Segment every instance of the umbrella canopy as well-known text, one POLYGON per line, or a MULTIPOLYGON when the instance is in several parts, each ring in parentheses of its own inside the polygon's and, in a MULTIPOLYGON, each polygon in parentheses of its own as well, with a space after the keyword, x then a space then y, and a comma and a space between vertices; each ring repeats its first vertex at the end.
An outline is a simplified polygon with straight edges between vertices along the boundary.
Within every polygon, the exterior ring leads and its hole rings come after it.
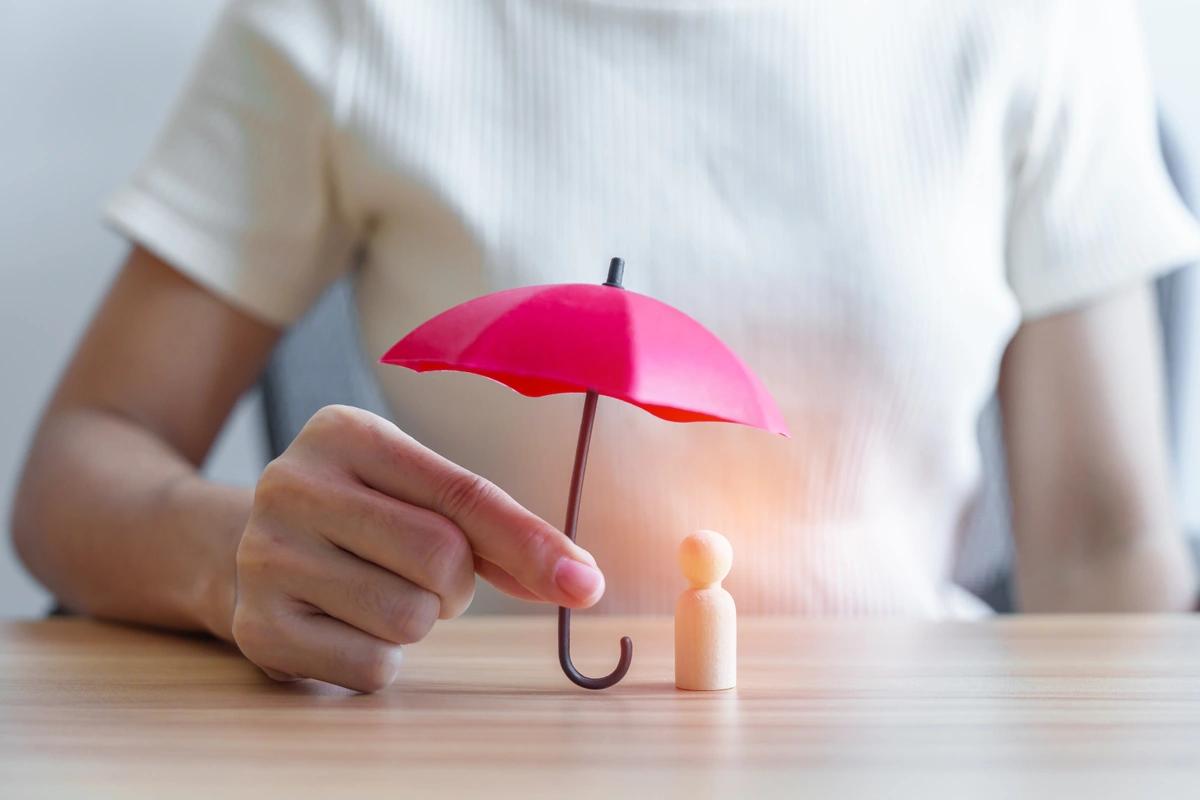
POLYGON ((758 377, 718 338, 690 316, 651 297, 603 284, 555 284, 517 288, 489 294, 460 304, 428 320, 391 347, 380 361, 420 371, 454 370, 490 377, 526 396, 591 391, 636 405, 663 419, 677 422, 716 421, 740 423, 786 436, 788 431, 778 408, 758 377))
MULTIPOLYGON (((605 284, 555 284, 500 291, 462 303, 425 322, 391 347, 380 361, 420 371, 453 370, 483 375, 530 397, 571 392, 586 393, 563 531, 574 541, 592 427, 599 394, 628 402, 664 419, 677 422, 714 421, 741 423, 785 436, 788 432, 777 406, 761 382, 716 336, 684 313, 650 297, 622 290, 623 260, 613 258, 605 284)), ((631 665, 632 643, 628 636, 621 639, 618 665, 609 675, 597 678, 581 675, 570 660, 570 609, 559 607, 558 646, 561 669, 577 686, 602 690, 620 681, 631 665)))

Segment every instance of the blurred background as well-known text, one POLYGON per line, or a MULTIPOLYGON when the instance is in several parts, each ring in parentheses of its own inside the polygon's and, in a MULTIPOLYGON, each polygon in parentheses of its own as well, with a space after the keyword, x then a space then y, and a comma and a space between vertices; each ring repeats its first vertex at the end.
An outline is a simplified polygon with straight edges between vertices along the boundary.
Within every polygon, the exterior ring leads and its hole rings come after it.
MULTIPOLYGON (((107 0, 0 0, 0 29, 7 33, 0 54, 0 108, 8 109, 0 125, 0 240, 3 244, 3 280, 0 284, 0 365, 4 389, 0 397, 0 517, 7 525, 15 483, 37 415, 76 339, 119 264, 127 245, 99 223, 98 206, 135 168, 164 119, 196 53, 222 4, 221 0, 107 0)), ((1142 0, 1142 13, 1162 111, 1185 158, 1191 185, 1200 187, 1200 99, 1194 81, 1200 73, 1200 50, 1194 43, 1200 27, 1200 3, 1195 0, 1142 0)), ((218 481, 253 483, 266 458, 267 449, 258 396, 247 396, 225 430, 205 470, 218 481)), ((0 618, 44 613, 50 600, 20 568, 6 534, 0 553, 0 618)), ((1184 422, 1179 434, 1185 523, 1191 531, 1200 530, 1200 414, 1192 413, 1184 422)), ((1183 407, 1200 409, 1200 385, 1183 387, 1183 407)), ((1194 334, 1186 358, 1200 359, 1200 342, 1194 334)))

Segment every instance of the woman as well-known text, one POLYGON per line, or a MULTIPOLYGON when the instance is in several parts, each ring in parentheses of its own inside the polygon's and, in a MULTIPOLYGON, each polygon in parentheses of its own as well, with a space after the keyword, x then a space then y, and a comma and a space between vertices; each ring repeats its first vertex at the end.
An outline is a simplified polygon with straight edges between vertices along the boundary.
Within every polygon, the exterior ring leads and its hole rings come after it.
POLYGON ((28 567, 69 607, 98 616, 213 632, 278 679, 313 677, 371 691, 396 677, 400 648, 470 605, 477 573, 495 588, 475 604, 499 610, 532 599, 579 608, 597 603, 614 610, 666 612, 680 585, 671 554, 679 537, 696 526, 723 530, 739 558, 728 583, 743 613, 978 616, 984 607, 948 579, 960 521, 980 479, 974 423, 998 384, 1010 461, 1019 601, 1024 610, 1186 610, 1196 589, 1169 493, 1150 280, 1200 252, 1196 230, 1169 187, 1156 148, 1152 100, 1131 3, 882 3, 516 0, 512 3, 249 0, 228 10, 152 155, 107 210, 135 247, 79 347, 41 423, 19 494, 13 534, 28 567), (399 426, 357 409, 321 411, 251 491, 207 483, 196 471, 236 398, 251 386, 282 331, 353 261, 364 344, 371 357, 429 315, 484 291, 543 282, 598 281, 609 254, 627 258, 626 285, 689 311, 729 343, 770 385, 794 434, 787 441, 735 426, 670 426, 634 408, 608 403, 599 418, 581 526, 590 554, 558 532, 579 397, 528 400, 469 376, 380 373, 399 426))

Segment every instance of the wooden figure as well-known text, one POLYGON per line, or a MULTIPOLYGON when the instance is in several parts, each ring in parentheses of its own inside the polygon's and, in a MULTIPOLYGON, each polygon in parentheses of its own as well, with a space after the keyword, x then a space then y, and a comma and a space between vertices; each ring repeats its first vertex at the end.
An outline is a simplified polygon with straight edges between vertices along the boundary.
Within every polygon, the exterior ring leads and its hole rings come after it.
POLYGON ((681 569, 691 586, 681 594, 677 602, 675 616, 675 671, 677 688, 687 690, 720 690, 732 688, 736 683, 736 608, 733 597, 720 585, 732 566, 732 547, 722 534, 708 530, 700 530, 685 537, 680 546, 679 556, 681 569))

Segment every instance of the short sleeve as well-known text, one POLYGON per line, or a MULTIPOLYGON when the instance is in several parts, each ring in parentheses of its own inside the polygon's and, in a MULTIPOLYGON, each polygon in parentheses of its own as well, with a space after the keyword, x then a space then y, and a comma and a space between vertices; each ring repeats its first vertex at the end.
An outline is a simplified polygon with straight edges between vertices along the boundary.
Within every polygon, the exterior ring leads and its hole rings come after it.
POLYGON ((1156 109, 1136 7, 1126 0, 1068 1, 1058 5, 1047 29, 1044 60, 1038 72, 1031 121, 1020 144, 1008 224, 1007 270, 1009 282, 1025 318, 1033 318, 1079 306, 1122 286, 1151 278, 1200 257, 1200 238, 1195 221, 1183 205, 1165 169, 1159 143, 1156 109))
POLYGON ((272 324, 285 325, 295 320, 346 267, 353 238, 352 225, 339 215, 331 178, 330 140, 333 127, 339 39, 334 3, 275 0, 255 0, 229 5, 209 38, 189 82, 148 157, 128 183, 116 192, 104 209, 107 223, 229 302, 272 324))

